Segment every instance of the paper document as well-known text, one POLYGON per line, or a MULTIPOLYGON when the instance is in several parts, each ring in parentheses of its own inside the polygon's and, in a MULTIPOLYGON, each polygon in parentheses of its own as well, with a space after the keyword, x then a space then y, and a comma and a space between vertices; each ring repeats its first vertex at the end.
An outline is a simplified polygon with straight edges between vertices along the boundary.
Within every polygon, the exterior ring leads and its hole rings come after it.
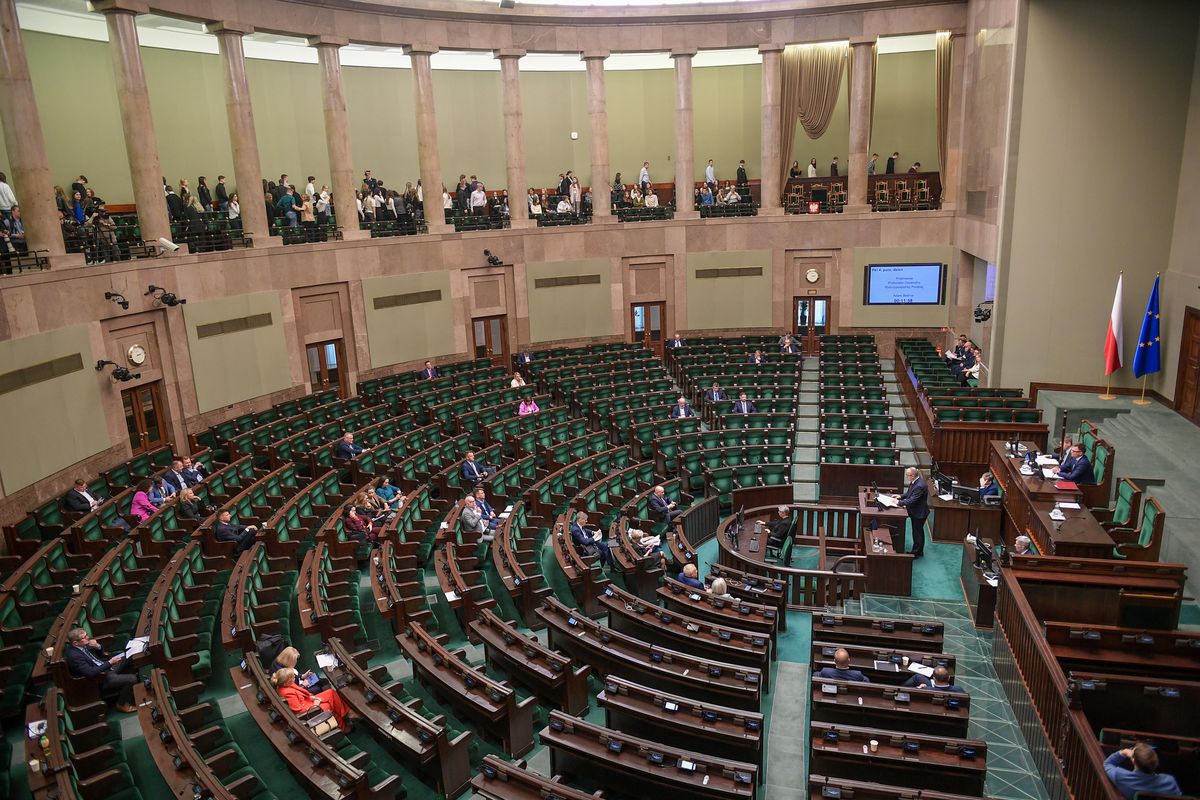
POLYGON ((899 672, 900 666, 890 661, 886 661, 874 660, 874 669, 881 671, 888 671, 899 672))
POLYGON ((891 508, 897 508, 900 504, 898 500, 892 496, 880 493, 876 495, 879 502, 886 507, 891 508))
POLYGON ((1054 480, 1056 477, 1056 473, 1049 468, 1043 468, 1042 472, 1044 479, 1049 480, 1054 480))
POLYGON ((316 656, 316 661, 319 667, 323 669, 336 668, 340 665, 338 659, 333 655, 325 653, 318 653, 316 656))
POLYGON ((921 675, 928 678, 932 676, 933 672, 933 668, 914 662, 909 664, 908 669, 910 671, 921 675))
POLYGON ((939 499, 946 501, 953 501, 953 493, 947 493, 945 494, 938 495, 939 499))
POLYGON ((592 534, 592 539, 597 542, 601 541, 602 537, 602 533, 599 531, 597 531, 592 534))
POLYGON ((1037 457, 1036 461, 1039 465, 1046 466, 1050 466, 1057 465, 1059 462, 1051 455, 1044 454, 1037 457))
POLYGON ((30 739, 36 739, 46 732, 47 728, 47 720, 39 720, 28 723, 27 728, 27 734, 30 739))
POLYGON ((126 658, 131 658, 146 650, 148 645, 149 637, 138 637, 133 639, 129 640, 125 648, 124 654, 126 658))
POLYGON ((1059 505, 1061 509, 1074 510, 1081 509, 1081 504, 1074 502, 1060 502, 1059 505))
POLYGON ((447 601, 453 602, 459 600, 459 596, 456 592, 452 591, 448 591, 444 593, 447 601))

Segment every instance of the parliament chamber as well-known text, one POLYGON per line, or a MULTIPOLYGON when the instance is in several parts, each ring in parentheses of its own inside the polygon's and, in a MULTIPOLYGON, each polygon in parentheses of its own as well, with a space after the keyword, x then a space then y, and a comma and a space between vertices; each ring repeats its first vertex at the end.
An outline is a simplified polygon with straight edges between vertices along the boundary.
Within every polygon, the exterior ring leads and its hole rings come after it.
POLYGON ((1200 154, 1200 6, 1179 0, 1000 0, 0 0, 0 799, 81 800, 336 799, 638 800, 660 793, 717 800, 1150 800, 1200 797, 1200 680, 1200 205, 1189 176, 1200 154))

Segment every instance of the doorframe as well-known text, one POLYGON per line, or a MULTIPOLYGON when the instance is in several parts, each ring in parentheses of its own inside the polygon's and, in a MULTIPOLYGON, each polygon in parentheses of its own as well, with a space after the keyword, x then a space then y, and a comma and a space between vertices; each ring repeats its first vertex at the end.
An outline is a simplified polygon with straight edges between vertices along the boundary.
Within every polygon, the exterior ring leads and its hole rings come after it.
POLYGON ((504 366, 508 371, 512 369, 512 354, 509 344, 508 314, 492 314, 487 316, 472 317, 470 330, 471 342, 471 356, 475 358, 475 351, 479 344, 475 339, 475 324, 482 321, 485 325, 485 348, 486 343, 488 323, 493 320, 500 320, 500 344, 502 359, 498 362, 495 354, 488 356, 496 366, 504 366))
POLYGON ((629 312, 628 321, 632 343, 639 344, 654 351, 653 346, 647 344, 649 327, 648 323, 649 319, 647 315, 647 327, 641 341, 637 341, 637 333, 633 321, 634 314, 633 309, 637 306, 660 306, 660 338, 658 348, 661 352, 655 351, 660 358, 665 354, 666 341, 665 336, 667 331, 666 318, 668 304, 662 300, 654 300, 652 301, 634 301, 629 303, 627 307, 629 312))
MULTIPOLYGON (((826 304, 826 321, 824 326, 827 334, 831 333, 832 324, 831 320, 833 304, 833 297, 828 295, 808 294, 804 295, 794 295, 791 310, 790 328, 796 338, 800 341, 802 355, 812 355, 816 352, 810 352, 805 345, 810 334, 797 330, 799 326, 798 319, 798 308, 800 301, 805 300, 811 301, 824 300, 826 304)), ((809 328, 815 327, 810 320, 809 328)), ((819 343, 815 348, 819 350, 819 343)))
MULTIPOLYGON (((1181 340, 1175 378, 1175 390, 1171 406, 1174 411, 1179 412, 1184 384, 1182 379, 1185 363, 1187 347, 1187 341, 1185 337, 1190 321, 1195 320, 1198 332, 1200 329, 1200 309, 1190 306, 1185 306, 1183 324, 1181 330, 1181 340)), ((1180 414, 1196 424, 1200 424, 1195 418, 1180 414)))
MULTIPOLYGON (((160 438, 159 443, 152 448, 145 444, 140 445, 141 449, 135 448, 131 445, 132 456, 146 453, 165 445, 173 445, 165 413, 160 386, 163 382, 161 378, 120 390, 122 416, 125 427, 124 435, 127 442, 129 438, 128 423, 125 418, 124 405, 124 398, 126 394, 132 394, 137 399, 136 393, 149 391, 158 421, 158 425, 160 438)), ((140 427, 145 429, 145 423, 140 404, 135 402, 132 407, 135 417, 141 421, 140 427)), ((144 432, 140 435, 145 436, 144 432)))
MULTIPOLYGON (((338 361, 338 383, 337 387, 340 398, 344 399, 348 397, 348 383, 345 340, 341 337, 304 344, 304 365, 306 377, 310 379, 311 385, 311 376, 309 372, 308 355, 309 348, 320 347, 331 344, 335 345, 338 361)), ((313 392, 322 391, 327 387, 318 388, 314 384, 312 388, 313 392)), ((322 351, 321 368, 323 372, 326 368, 322 351)))

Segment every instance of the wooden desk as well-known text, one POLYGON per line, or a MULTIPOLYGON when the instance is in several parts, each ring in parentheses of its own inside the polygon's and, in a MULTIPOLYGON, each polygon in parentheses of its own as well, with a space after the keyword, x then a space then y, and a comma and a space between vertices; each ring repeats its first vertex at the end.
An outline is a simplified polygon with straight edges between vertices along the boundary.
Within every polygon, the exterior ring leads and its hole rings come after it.
MULTIPOLYGON (((905 523, 908 518, 907 509, 902 506, 880 510, 875 503, 874 489, 861 485, 858 489, 858 508, 864 529, 869 526, 872 520, 877 521, 880 528, 887 527, 896 531, 901 543, 903 542, 905 523)), ((880 492, 884 494, 901 494, 900 490, 893 487, 880 487, 880 492)))
POLYGON ((929 500, 929 507, 933 513, 932 536, 934 541, 961 542, 967 533, 974 533, 989 541, 997 541, 1001 533, 1003 517, 1002 505, 963 504, 953 500, 947 501, 931 493, 929 500))
POLYGON ((817 721, 875 726, 891 730, 919 733, 926 732, 962 738, 967 735, 971 701, 968 695, 921 688, 901 689, 896 687, 814 677, 811 683, 811 698, 812 718, 817 721), (954 702, 946 703, 952 697, 954 702))
MULTIPOLYGON (((976 552, 975 543, 964 541, 960 571, 960 581, 974 624, 978 628, 992 628, 994 624, 994 615, 996 603, 997 587, 990 584, 983 578, 982 571, 974 566, 976 552)), ((988 545, 993 543, 983 539, 988 545)))
POLYGON ((822 613, 812 615, 812 638, 827 642, 840 642, 849 644, 886 647, 899 647, 937 653, 944 650, 944 623, 938 622, 905 620, 864 616, 822 613))
POLYGON ((912 582, 912 569, 914 557, 911 553, 897 552, 890 536, 880 535, 883 531, 872 532, 864 529, 867 591, 874 594, 890 595, 906 597, 911 596, 912 582))
MULTIPOLYGON (((1056 488, 1055 481, 1044 479, 1041 475, 1025 476, 1020 473, 1021 460, 1009 457, 1007 441, 992 441, 989 466, 1004 495, 1004 515, 1003 536, 1005 544, 1011 548, 1017 535, 1030 535, 1040 554, 1080 558, 1112 558, 1113 540, 1084 506, 1080 491, 1066 491, 1056 488), (1081 505, 1080 509, 1064 510, 1068 520, 1060 524, 1050 519, 1048 513, 1056 502, 1073 502, 1081 505)), ((1038 449, 1033 442, 1022 442, 1028 449, 1038 449)))

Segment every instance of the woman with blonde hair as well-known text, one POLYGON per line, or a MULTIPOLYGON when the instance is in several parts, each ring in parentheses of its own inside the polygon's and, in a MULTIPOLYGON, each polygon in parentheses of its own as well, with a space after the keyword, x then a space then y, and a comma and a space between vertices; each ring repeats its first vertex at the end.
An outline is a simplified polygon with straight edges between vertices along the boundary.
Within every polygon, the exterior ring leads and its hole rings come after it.
POLYGON ((297 672, 294 668, 283 667, 272 674, 271 681, 294 714, 303 714, 315 708, 332 713, 339 728, 344 732, 348 732, 350 728, 349 709, 336 690, 330 689, 314 694, 297 682, 297 672))
POLYGON ((722 577, 713 578, 708 590, 711 595, 734 602, 736 598, 728 592, 728 586, 726 580, 722 577))

